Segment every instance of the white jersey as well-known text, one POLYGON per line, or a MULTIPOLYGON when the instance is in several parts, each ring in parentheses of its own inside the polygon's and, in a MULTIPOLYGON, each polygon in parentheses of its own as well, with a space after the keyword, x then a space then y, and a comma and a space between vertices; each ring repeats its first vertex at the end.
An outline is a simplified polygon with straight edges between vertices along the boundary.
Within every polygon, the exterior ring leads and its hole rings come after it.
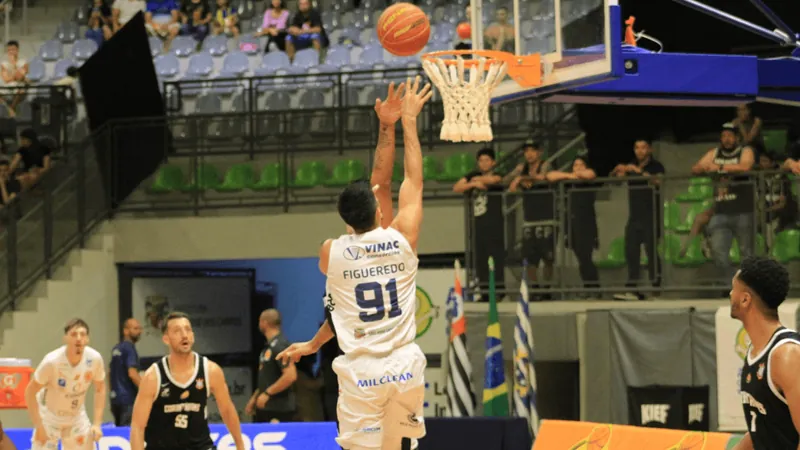
POLYGON ((37 395, 42 418, 50 423, 69 424, 76 420, 80 415, 85 414, 84 405, 86 393, 95 381, 103 381, 105 377, 104 363, 101 354, 91 347, 85 347, 81 361, 73 367, 67 359, 66 346, 62 346, 46 355, 37 368, 33 375, 36 382, 44 386, 37 395))
POLYGON ((327 275, 327 306, 331 313, 340 349, 351 356, 360 353, 378 355, 386 354, 414 341, 416 334, 415 310, 416 306, 416 278, 418 263, 417 255, 403 235, 394 228, 377 228, 369 232, 359 235, 344 235, 333 241, 330 251, 327 275))

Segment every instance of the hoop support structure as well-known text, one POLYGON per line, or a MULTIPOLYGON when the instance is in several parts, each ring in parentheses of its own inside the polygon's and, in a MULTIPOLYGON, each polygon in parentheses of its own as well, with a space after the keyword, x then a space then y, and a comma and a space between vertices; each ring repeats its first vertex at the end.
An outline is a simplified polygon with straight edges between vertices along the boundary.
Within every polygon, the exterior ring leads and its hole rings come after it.
MULTIPOLYGON (((502 62, 506 63, 506 69, 509 77, 523 87, 537 87, 541 86, 543 73, 541 53, 536 53, 529 55, 516 55, 507 52, 492 50, 447 50, 423 54, 421 57, 423 61, 428 60, 440 59, 447 65, 452 65, 457 64, 457 58, 451 59, 444 59, 443 56, 448 56, 459 57, 467 55, 471 55, 486 58, 487 70, 490 65, 502 62)), ((474 59, 463 60, 465 67, 478 66, 478 60, 474 59)))

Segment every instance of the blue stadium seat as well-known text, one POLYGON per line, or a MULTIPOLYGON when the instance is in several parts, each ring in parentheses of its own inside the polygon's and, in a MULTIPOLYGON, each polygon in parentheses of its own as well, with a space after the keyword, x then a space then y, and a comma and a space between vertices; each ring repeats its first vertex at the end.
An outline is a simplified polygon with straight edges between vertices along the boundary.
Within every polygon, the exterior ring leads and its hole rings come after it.
POLYGON ((162 53, 163 47, 163 42, 158 37, 152 36, 148 38, 149 47, 150 47, 151 55, 154 59, 158 55, 162 53))
POLYGON ((445 51, 451 49, 451 43, 443 42, 429 42, 429 43, 424 51, 425 52, 445 51))
POLYGON ((239 38, 238 45, 239 50, 249 55, 257 55, 262 51, 261 46, 260 39, 256 37, 251 34, 245 34, 239 38))
POLYGON ((63 52, 63 47, 60 41, 56 40, 49 40, 42 45, 39 50, 39 57, 44 61, 56 61, 64 57, 63 52))
POLYGON ((274 91, 267 96, 265 103, 265 110, 285 110, 290 109, 291 102, 289 95, 285 92, 281 91, 274 91))
POLYGON ((438 42, 452 42, 455 37, 455 28, 450 24, 438 24, 434 29, 431 37, 431 41, 438 42))
POLYGON ((367 28, 372 28, 372 18, 371 14, 369 10, 360 10, 354 12, 352 26, 360 30, 367 28))
POLYGON ((319 64, 319 55, 316 49, 308 48, 299 51, 295 54, 295 58, 293 62, 293 66, 306 68, 315 66, 319 64))
POLYGON ((222 68, 220 72, 228 76, 243 76, 249 69, 249 61, 248 57, 244 52, 236 51, 227 55, 224 59, 222 68))
POLYGON ((188 77, 207 78, 213 72, 214 66, 214 62, 212 57, 210 54, 202 52, 203 53, 198 53, 191 56, 188 63, 188 67, 185 75, 188 77))
POLYGON ((228 48, 227 41, 227 37, 224 35, 218 35, 216 36, 210 36, 205 38, 202 45, 202 50, 208 53, 213 56, 221 56, 227 53, 228 48))
POLYGON ((371 65, 378 62, 383 62, 385 55, 383 47, 382 48, 379 44, 375 45, 365 45, 361 54, 360 63, 366 65, 371 65))
POLYGON ((32 59, 29 63, 29 69, 27 78, 33 83, 41 82, 45 77, 46 73, 46 68, 44 62, 39 58, 37 57, 32 59))
POLYGON ((157 74, 160 78, 169 79, 176 77, 180 71, 180 64, 178 58, 172 53, 168 54, 160 55, 155 58, 154 62, 157 74))
POLYGON ((77 62, 69 58, 58 60, 55 64, 53 74, 51 78, 54 81, 62 78, 66 76, 66 72, 69 67, 74 66, 80 66, 77 62))
POLYGON ((79 29, 78 25, 72 22, 63 22, 57 27, 55 38, 64 43, 71 43, 78 39, 79 33, 79 29))
POLYGON ((308 69, 307 74, 312 75, 304 80, 306 86, 318 89, 332 89, 337 79, 337 75, 319 75, 322 74, 333 74, 339 71, 336 66, 326 65, 320 65, 308 69))
POLYGON ((360 34, 359 38, 359 42, 364 45, 377 42, 377 34, 374 27, 370 27, 363 30, 360 34))
POLYGON ((343 29, 342 29, 338 39, 338 44, 345 45, 351 47, 360 45, 360 39, 361 29, 352 27, 348 27, 343 29))
POLYGON ((332 66, 339 67, 350 63, 350 50, 343 46, 333 46, 328 49, 325 61, 324 63, 332 66))
POLYGON ((181 57, 186 57, 190 55, 195 52, 197 45, 197 41, 193 37, 187 36, 177 36, 173 41, 170 48, 170 52, 175 55, 181 57))
POLYGON ((258 76, 270 75, 279 69, 289 67, 291 64, 289 59, 285 52, 275 51, 267 53, 263 57, 260 66, 253 71, 258 76))
POLYGON ((209 114, 218 113, 222 111, 222 106, 221 99, 217 95, 211 94, 206 94, 197 98, 195 106, 195 112, 202 114, 209 114))
POLYGON ((323 27, 327 30, 333 31, 334 29, 338 28, 339 24, 338 13, 329 10, 322 12, 322 19, 323 27))
POLYGON ((93 40, 87 39, 78 39, 74 44, 72 50, 72 57, 79 61, 84 61, 88 59, 97 51, 98 47, 97 43, 93 40))

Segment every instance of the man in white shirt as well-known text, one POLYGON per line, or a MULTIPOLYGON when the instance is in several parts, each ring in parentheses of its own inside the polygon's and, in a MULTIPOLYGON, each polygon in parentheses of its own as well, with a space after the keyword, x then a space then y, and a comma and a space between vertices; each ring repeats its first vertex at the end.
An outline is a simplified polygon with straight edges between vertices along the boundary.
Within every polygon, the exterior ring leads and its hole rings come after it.
POLYGON ((115 0, 112 6, 112 31, 116 32, 130 20, 136 13, 140 12, 144 13, 146 9, 146 2, 143 0, 115 0))
POLYGON ((25 392, 25 397, 28 408, 28 412, 34 427, 31 450, 56 450, 60 439, 63 450, 90 450, 94 448, 94 442, 102 437, 101 424, 104 410, 106 393, 104 364, 101 354, 89 346, 89 328, 85 321, 75 318, 66 323, 64 340, 65 345, 47 354, 37 368, 25 392), (93 414, 93 422, 90 422, 84 407, 86 393, 93 384, 95 392, 93 414))

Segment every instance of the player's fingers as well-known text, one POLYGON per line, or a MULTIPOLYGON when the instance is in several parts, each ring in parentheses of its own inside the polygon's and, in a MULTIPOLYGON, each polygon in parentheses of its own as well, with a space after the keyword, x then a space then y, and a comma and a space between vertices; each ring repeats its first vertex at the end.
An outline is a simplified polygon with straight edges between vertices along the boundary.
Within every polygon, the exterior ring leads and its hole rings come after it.
POLYGON ((431 92, 428 92, 422 100, 422 104, 426 103, 432 96, 433 94, 432 90, 431 92))
POLYGON ((393 97, 394 93, 395 85, 394 87, 394 82, 391 82, 389 86, 387 96, 387 100, 391 99, 393 97))
POLYGON ((382 103, 380 99, 376 97, 375 106, 376 112, 380 107, 382 103))
POLYGON ((400 83, 397 87, 397 89, 395 93, 395 98, 397 99, 401 99, 403 96, 403 92, 405 87, 406 87, 405 83, 400 83))
POLYGON ((426 83, 420 93, 420 96, 424 96, 431 88, 431 85, 428 83, 426 83))
POLYGON ((414 82, 413 91, 415 94, 418 93, 419 88, 419 84, 421 80, 421 78, 420 76, 416 76, 414 82))

